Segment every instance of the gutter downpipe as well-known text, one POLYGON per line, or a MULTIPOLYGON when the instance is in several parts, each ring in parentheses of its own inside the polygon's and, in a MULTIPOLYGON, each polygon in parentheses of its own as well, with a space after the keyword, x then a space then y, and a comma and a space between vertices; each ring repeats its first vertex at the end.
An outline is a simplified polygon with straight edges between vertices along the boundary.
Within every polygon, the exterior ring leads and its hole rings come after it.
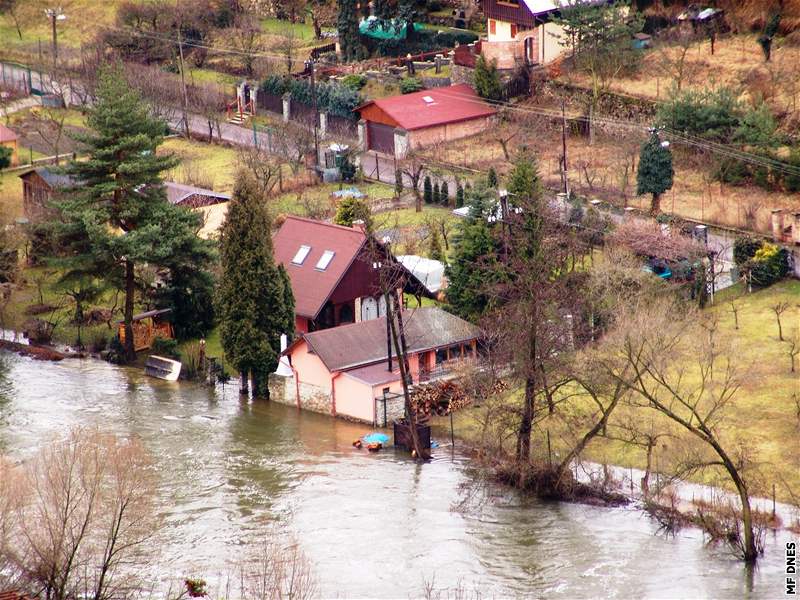
POLYGON ((331 376, 331 397, 332 401, 331 412, 332 416, 337 417, 336 404, 335 385, 335 381, 342 373, 340 370, 331 376))
POLYGON ((298 409, 301 409, 301 403, 299 385, 299 375, 296 369, 292 365, 291 368, 295 379, 296 395, 296 404, 298 409))

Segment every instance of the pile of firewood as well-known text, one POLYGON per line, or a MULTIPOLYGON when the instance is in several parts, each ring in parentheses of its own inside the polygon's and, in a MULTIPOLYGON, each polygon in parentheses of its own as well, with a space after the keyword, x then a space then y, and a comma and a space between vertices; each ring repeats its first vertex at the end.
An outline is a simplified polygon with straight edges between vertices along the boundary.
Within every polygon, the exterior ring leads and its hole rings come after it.
MULTIPOLYGON (((442 381, 416 387, 411 396, 411 402, 412 408, 418 417, 434 415, 444 416, 467 407, 474 401, 464 387, 452 381, 442 381)), ((488 392, 491 395, 501 393, 507 388, 503 381, 496 381, 488 392)))

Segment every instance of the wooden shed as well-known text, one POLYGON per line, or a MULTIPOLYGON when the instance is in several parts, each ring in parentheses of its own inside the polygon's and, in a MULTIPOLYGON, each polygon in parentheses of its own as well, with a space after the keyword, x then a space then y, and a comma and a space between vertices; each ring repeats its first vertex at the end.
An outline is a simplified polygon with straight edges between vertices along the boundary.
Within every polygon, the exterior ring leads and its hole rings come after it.
MULTIPOLYGON (((170 339, 174 338, 174 333, 172 325, 165 317, 173 309, 165 309, 153 310, 134 315, 132 324, 134 341, 134 351, 138 351, 150 348, 155 338, 160 337, 170 339)), ((125 343, 125 330, 124 321, 118 321, 118 333, 120 341, 124 346, 125 343)))

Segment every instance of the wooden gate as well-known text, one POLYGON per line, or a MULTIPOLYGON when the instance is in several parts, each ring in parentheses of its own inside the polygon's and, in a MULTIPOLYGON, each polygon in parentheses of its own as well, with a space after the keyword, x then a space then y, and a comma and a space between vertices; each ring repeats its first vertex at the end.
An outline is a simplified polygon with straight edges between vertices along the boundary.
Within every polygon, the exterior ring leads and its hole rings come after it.
POLYGON ((394 155, 394 128, 390 126, 374 122, 368 121, 367 126, 368 148, 371 150, 392 155, 394 155))

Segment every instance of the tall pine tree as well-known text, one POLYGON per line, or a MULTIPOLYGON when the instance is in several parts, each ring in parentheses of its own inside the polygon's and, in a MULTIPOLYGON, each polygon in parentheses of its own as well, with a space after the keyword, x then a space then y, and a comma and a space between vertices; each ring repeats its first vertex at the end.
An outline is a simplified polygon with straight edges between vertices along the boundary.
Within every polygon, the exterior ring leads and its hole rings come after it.
POLYGON ((354 61, 361 59, 364 53, 360 39, 359 26, 359 17, 356 5, 356 0, 338 0, 338 5, 337 26, 341 57, 346 62, 354 61))
POLYGON ((449 310, 467 320, 476 321, 486 312, 490 304, 490 286, 488 282, 499 269, 497 265, 495 240, 487 222, 488 207, 495 197, 494 190, 489 189, 481 181, 466 194, 470 210, 468 217, 462 221, 454 240, 451 260, 446 268, 448 284, 446 295, 449 310))
POLYGON ((294 332, 294 303, 289 279, 285 270, 275 264, 271 234, 271 219, 256 184, 251 177, 241 172, 237 178, 225 221, 221 227, 220 246, 222 275, 218 285, 217 308, 220 324, 221 341, 228 362, 241 373, 243 391, 247 390, 247 376, 252 377, 254 396, 269 398, 268 377, 276 368, 280 351, 280 335, 294 332))
POLYGON ((137 267, 145 266, 201 271, 212 255, 210 244, 195 235, 201 224, 198 215, 184 208, 172 205, 167 201, 161 174, 178 163, 173 156, 156 154, 166 128, 164 123, 151 117, 139 94, 126 83, 118 66, 101 71, 97 91, 97 100, 87 119, 90 131, 73 136, 87 148, 88 160, 72 161, 65 170, 76 182, 59 206, 62 212, 69 254, 76 272, 94 273, 107 284, 125 292, 124 308, 125 352, 128 359, 135 358, 132 324, 137 287, 137 267))

